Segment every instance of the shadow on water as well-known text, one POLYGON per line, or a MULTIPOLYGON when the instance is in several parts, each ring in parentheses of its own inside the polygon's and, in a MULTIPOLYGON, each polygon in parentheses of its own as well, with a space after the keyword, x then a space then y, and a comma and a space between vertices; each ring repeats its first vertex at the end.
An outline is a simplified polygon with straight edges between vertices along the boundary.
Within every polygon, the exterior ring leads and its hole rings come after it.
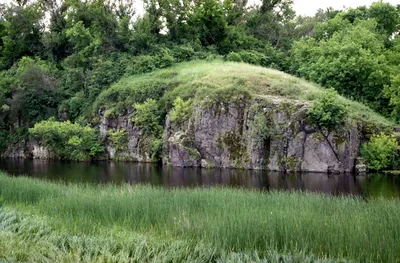
POLYGON ((51 180, 70 182, 95 183, 115 183, 148 184, 157 186, 172 187, 200 187, 223 186, 240 188, 257 189, 264 191, 277 190, 289 190, 319 192, 334 195, 341 195, 348 194, 366 197, 383 197, 387 198, 400 197, 400 177, 377 174, 369 174, 365 176, 343 175, 330 175, 322 173, 310 173, 284 174, 277 172, 255 171, 227 169, 211 169, 189 168, 167 167, 156 164, 106 162, 84 163, 52 161, 15 159, 1 159, 0 164, 0 169, 14 176, 24 175, 51 180))

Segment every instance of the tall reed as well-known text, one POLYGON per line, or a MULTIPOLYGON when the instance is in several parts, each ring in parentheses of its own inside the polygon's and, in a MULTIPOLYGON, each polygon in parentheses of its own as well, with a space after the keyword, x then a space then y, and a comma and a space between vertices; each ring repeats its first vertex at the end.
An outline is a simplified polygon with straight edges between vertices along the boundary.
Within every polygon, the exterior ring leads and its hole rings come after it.
POLYGON ((150 235, 162 240, 181 240, 190 244, 203 244, 219 251, 229 251, 239 253, 255 253, 262 258, 274 251, 285 254, 295 251, 321 258, 330 258, 372 262, 400 262, 400 200, 385 200, 381 199, 365 200, 355 197, 333 197, 310 193, 264 192, 221 188, 199 189, 166 189, 147 186, 113 185, 99 186, 52 183, 26 178, 13 178, 0 174, 0 194, 4 205, 50 218, 52 228, 74 235, 82 235, 95 236, 105 229, 120 229, 129 233, 150 235))

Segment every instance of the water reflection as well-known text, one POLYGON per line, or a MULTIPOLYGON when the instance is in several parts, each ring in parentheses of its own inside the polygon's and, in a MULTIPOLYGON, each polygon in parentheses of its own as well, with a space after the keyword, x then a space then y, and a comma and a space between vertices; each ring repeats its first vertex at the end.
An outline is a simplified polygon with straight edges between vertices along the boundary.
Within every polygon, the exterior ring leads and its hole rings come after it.
POLYGON ((24 175, 51 180, 58 180, 70 182, 95 183, 120 183, 125 182, 133 184, 148 184, 169 187, 209 187, 216 186, 237 187, 267 191, 274 190, 290 190, 320 192, 335 195, 351 194, 367 197, 400 197, 400 178, 396 176, 390 176, 375 174, 364 176, 342 175, 331 175, 316 173, 282 174, 275 172, 222 169, 209 169, 189 168, 167 167, 155 164, 123 163, 110 162, 80 163, 52 161, 13 159, 1 159, 0 164, 0 169, 14 176, 24 175))

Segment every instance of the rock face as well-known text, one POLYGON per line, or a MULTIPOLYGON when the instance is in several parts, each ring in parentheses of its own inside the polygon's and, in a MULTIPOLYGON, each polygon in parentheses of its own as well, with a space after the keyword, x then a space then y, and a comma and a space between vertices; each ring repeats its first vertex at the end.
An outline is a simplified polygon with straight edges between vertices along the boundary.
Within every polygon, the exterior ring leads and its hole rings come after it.
MULTIPOLYGON (((194 107, 190 117, 179 122, 172 122, 167 115, 163 139, 163 151, 162 155, 163 163, 182 167, 262 169, 281 171, 327 172, 332 173, 351 172, 355 170, 362 136, 362 125, 347 119, 345 124, 334 131, 321 131, 309 123, 307 119, 307 110, 310 105, 306 102, 265 96, 253 99, 241 97, 228 101, 205 101, 194 107)), ((114 117, 106 117, 104 112, 100 112, 99 131, 104 140, 106 148, 106 155, 104 159, 115 159, 128 161, 145 162, 155 161, 152 157, 152 139, 148 137, 132 123, 131 116, 135 113, 131 110, 114 117), (126 130, 126 139, 123 145, 117 146, 111 140, 110 133, 119 130, 126 130)), ((58 158, 44 146, 32 141, 28 141, 11 146, 9 150, 4 153, 2 157, 47 159, 58 158)))
POLYGON ((115 159, 127 161, 146 162, 150 162, 152 161, 149 148, 149 141, 145 137, 141 130, 133 126, 131 119, 133 111, 128 111, 125 113, 121 114, 116 117, 106 117, 104 112, 100 112, 101 120, 99 126, 100 135, 105 139, 106 143, 106 150, 109 159, 115 159), (118 130, 122 130, 126 131, 127 138, 127 145, 122 145, 122 149, 117 149, 112 144, 109 137, 109 132, 115 131, 118 130))
POLYGON ((10 145, 6 151, 2 154, 2 157, 13 158, 19 158, 42 159, 56 159, 57 157, 45 146, 33 140, 29 140, 27 141, 23 141, 19 142, 14 145, 10 145))
POLYGON ((360 134, 357 123, 351 121, 344 126, 333 132, 321 131, 309 124, 306 117, 308 104, 304 102, 268 97, 264 97, 249 101, 242 97, 232 102, 211 102, 206 105, 199 105, 194 108, 192 116, 182 124, 166 122, 164 163, 174 166, 193 166, 256 169, 266 169, 276 171, 298 171, 329 172, 333 173, 354 171, 355 159, 359 156, 360 134))

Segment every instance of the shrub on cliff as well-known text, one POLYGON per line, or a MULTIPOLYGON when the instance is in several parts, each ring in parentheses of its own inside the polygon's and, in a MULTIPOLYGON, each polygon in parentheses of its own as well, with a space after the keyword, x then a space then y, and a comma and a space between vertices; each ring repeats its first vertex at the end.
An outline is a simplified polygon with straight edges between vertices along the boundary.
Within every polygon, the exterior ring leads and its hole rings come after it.
POLYGON ((173 106, 174 104, 174 108, 171 110, 170 115, 171 121, 174 122, 181 123, 188 119, 192 111, 191 98, 186 101, 184 101, 181 97, 177 97, 174 101, 173 106))
POLYGON ((132 120, 135 126, 143 130, 146 135, 154 135, 158 138, 162 131, 162 127, 160 124, 161 117, 161 113, 157 104, 157 101, 153 99, 147 99, 144 103, 138 104, 134 104, 135 112, 133 118, 132 116, 132 120))
POLYGON ((89 126, 82 126, 76 123, 71 123, 70 121, 62 122, 55 121, 54 118, 34 124, 36 125, 34 127, 29 129, 29 133, 44 144, 61 159, 70 160, 87 160, 100 154, 105 150, 100 143, 97 135, 94 129, 89 126))
POLYGON ((117 151, 122 151, 127 149, 128 145, 128 138, 127 131, 123 129, 119 129, 115 130, 111 130, 107 132, 110 143, 116 150, 117 151))
POLYGON ((382 133, 378 135, 373 135, 368 143, 362 145, 360 152, 362 157, 366 160, 368 168, 372 170, 377 170, 377 171, 385 169, 391 169, 395 164, 397 156, 397 151, 399 146, 395 138, 392 136, 384 135, 386 134, 382 133))
POLYGON ((255 143, 258 147, 264 147, 265 141, 272 137, 274 133, 269 121, 263 112, 258 112, 254 117, 252 128, 252 136, 255 143))
POLYGON ((333 130, 342 123, 347 114, 346 107, 339 100, 337 92, 333 89, 329 89, 324 95, 314 101, 310 109, 309 110, 308 115, 312 123, 319 128, 325 128, 329 130, 327 131, 333 130))

